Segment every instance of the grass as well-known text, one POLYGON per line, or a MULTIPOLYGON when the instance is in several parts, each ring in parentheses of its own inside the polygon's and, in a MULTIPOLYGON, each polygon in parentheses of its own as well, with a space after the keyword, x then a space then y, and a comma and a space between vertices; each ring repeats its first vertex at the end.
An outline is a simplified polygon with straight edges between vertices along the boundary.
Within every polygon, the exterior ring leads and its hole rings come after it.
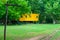
MULTIPOLYGON (((57 40, 58 38, 60 38, 60 31, 57 32, 50 40, 57 40)), ((60 39, 59 40, 60 40, 60 39)))
MULTIPOLYGON (((36 36, 43 34, 49 34, 55 29, 60 28, 60 24, 26 24, 24 25, 15 25, 7 26, 7 40, 22 40, 36 36)), ((4 26, 0 26, 0 40, 3 40, 3 32, 4 26)))

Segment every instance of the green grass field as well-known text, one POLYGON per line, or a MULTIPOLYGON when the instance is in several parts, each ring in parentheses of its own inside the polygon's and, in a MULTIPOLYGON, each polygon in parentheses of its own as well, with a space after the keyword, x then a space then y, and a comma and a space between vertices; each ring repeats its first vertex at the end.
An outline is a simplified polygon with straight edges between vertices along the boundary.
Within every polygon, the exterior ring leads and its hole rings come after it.
MULTIPOLYGON (((27 24, 23 25, 15 25, 7 26, 7 40, 24 40, 25 39, 34 37, 39 35, 46 34, 50 34, 51 33, 56 29, 60 28, 60 24, 27 24)), ((3 34, 4 26, 0 26, 0 40, 3 40, 3 34)), ((60 35, 59 33, 60 33, 59 31, 58 33, 55 33, 57 34, 53 36, 57 36, 55 38, 59 37, 56 35, 60 35)), ((54 37, 52 37, 51 40, 54 40, 54 37)))
POLYGON ((60 31, 56 33, 50 40, 60 40, 60 31))

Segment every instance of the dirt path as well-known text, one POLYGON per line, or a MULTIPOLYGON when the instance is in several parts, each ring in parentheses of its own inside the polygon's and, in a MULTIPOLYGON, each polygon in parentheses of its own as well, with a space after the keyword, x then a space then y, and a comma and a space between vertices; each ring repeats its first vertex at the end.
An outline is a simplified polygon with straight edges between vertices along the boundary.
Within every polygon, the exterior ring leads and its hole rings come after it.
MULTIPOLYGON (((59 29, 55 29, 57 30, 54 30, 51 34, 46 36, 46 37, 39 39, 42 40, 49 40, 57 33, 59 29)), ((59 39, 59 38, 58 37, 58 39, 59 39)))
POLYGON ((28 39, 25 40, 39 40, 39 39, 44 37, 45 36, 47 35, 41 35, 28 39))
MULTIPOLYGON (((51 38, 59 31, 56 31, 60 29, 57 29, 55 30, 49 35, 39 35, 39 36, 28 39, 25 40, 50 40, 50 38, 51 38)), ((57 39, 59 40, 59 38, 57 39)))
POLYGON ((60 37, 59 37, 55 40, 60 40, 60 37))

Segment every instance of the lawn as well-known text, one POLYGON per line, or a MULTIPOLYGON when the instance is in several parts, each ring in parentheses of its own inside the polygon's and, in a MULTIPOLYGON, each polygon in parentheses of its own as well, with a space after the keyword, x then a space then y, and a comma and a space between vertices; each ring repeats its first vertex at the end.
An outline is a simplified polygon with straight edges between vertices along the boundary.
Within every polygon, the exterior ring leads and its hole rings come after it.
POLYGON ((60 40, 60 30, 58 30, 50 40, 60 40))
MULTIPOLYGON (((7 40, 22 40, 34 37, 39 35, 46 34, 44 35, 52 33, 54 30, 60 28, 60 24, 27 24, 23 25, 8 25, 7 28, 7 40)), ((0 26, 0 40, 3 40, 3 32, 4 26, 0 26)), ((55 33, 58 34, 59 36, 59 33, 55 33)), ((52 39, 53 39, 53 38, 52 37, 52 39)))

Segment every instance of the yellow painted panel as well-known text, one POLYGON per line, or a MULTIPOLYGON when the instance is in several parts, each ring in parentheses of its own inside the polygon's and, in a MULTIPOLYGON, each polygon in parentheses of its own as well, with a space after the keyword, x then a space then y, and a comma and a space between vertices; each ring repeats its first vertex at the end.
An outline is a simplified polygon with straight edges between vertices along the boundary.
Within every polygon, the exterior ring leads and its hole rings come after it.
POLYGON ((39 14, 29 14, 31 15, 26 14, 24 15, 22 16, 24 17, 19 18, 19 21, 38 21, 39 19, 39 14))

